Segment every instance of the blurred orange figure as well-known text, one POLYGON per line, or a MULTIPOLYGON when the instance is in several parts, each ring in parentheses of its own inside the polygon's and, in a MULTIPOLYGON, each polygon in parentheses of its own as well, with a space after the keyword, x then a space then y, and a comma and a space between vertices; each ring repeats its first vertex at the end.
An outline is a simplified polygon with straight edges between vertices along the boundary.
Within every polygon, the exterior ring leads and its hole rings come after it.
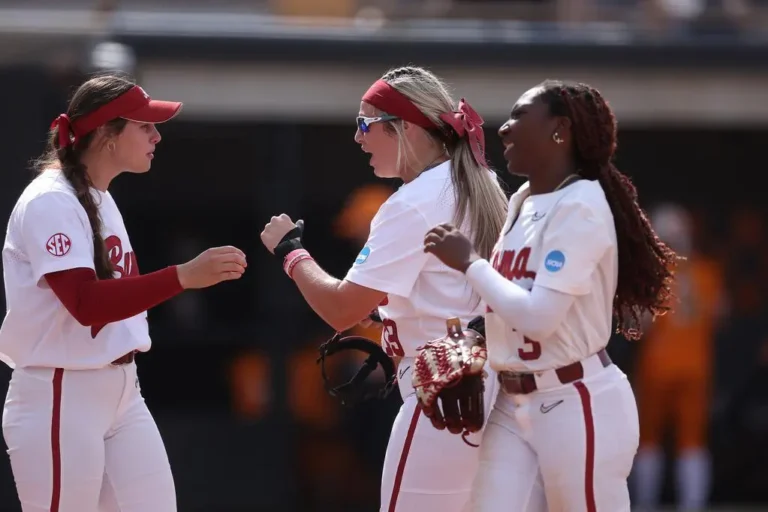
POLYGON ((232 409, 238 418, 254 421, 262 419, 268 414, 271 404, 272 393, 271 386, 271 371, 270 362, 265 354, 255 350, 245 352, 234 358, 229 369, 229 376, 231 391, 232 409))
POLYGON ((676 449, 676 494, 680 510, 702 510, 707 503, 710 484, 710 462, 707 450, 707 434, 712 376, 713 342, 723 304, 723 280, 721 266, 693 250, 693 224, 688 212, 676 205, 663 205, 651 214, 652 225, 661 239, 687 260, 679 263, 674 290, 677 300, 672 306, 672 311, 646 327, 646 335, 640 343, 636 383, 640 421, 640 446, 634 469, 636 497, 634 501, 639 508, 653 510, 658 504, 663 474, 664 457, 661 447, 666 429, 672 427, 676 449))
POLYGON ((362 248, 367 240, 369 234, 371 221, 381 206, 393 192, 391 188, 380 184, 366 184, 353 191, 347 199, 343 208, 336 219, 334 226, 335 235, 356 243, 362 248))

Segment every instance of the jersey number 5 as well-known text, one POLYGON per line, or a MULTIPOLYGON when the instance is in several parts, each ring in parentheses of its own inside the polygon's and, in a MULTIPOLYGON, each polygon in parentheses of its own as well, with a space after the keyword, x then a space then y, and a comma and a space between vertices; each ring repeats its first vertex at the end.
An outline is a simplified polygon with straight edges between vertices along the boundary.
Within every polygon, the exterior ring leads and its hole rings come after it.
POLYGON ((382 322, 383 327, 382 334, 382 344, 387 355, 391 357, 401 357, 405 356, 404 350, 399 340, 396 323, 390 319, 383 319, 382 322))
POLYGON ((532 340, 524 336, 524 347, 518 349, 518 354, 521 360, 526 361, 531 361, 536 360, 541 357, 542 353, 542 349, 541 344, 537 341, 532 340))

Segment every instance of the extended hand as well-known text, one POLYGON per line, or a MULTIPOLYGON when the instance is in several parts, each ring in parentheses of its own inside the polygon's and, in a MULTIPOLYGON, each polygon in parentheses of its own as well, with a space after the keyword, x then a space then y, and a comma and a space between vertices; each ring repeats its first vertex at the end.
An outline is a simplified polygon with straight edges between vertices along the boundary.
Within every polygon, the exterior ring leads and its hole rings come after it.
POLYGON ((227 280, 239 279, 243 274, 247 265, 245 255, 239 248, 229 246, 208 249, 189 262, 177 266, 177 271, 180 284, 185 289, 196 289, 205 288, 227 280))
POLYGON ((433 254, 446 265, 458 271, 465 272, 471 263, 480 258, 475 251, 472 242, 455 227, 451 224, 441 224, 429 230, 424 239, 424 252, 433 254))

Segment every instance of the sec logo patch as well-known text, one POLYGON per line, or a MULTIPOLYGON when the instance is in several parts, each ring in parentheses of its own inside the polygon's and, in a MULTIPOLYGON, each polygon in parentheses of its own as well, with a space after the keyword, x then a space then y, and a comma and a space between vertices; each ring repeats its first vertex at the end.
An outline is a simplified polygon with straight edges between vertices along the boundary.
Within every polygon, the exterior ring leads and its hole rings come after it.
POLYGON ((371 252, 370 248, 366 246, 361 250, 356 259, 354 263, 358 265, 364 263, 368 258, 371 252))
POLYGON ((545 258, 545 268, 550 272, 558 272, 564 267, 565 263, 565 255, 560 250, 554 250, 549 252, 545 258))
POLYGON ((58 256, 63 256, 67 254, 71 247, 71 242, 68 236, 62 233, 57 233, 50 237, 46 243, 46 249, 51 255, 58 256))

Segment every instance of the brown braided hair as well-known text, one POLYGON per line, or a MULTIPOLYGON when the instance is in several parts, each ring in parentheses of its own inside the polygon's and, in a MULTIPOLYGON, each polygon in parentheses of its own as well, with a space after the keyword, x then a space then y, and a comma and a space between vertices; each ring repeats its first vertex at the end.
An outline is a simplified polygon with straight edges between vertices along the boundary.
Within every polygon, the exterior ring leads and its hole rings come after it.
POLYGON ((632 340, 640 339, 642 332, 642 317, 647 312, 654 318, 669 312, 672 295, 671 286, 677 261, 681 258, 658 238, 638 200, 637 190, 629 177, 618 170, 612 161, 617 145, 617 121, 610 107, 598 90, 584 83, 570 84, 558 81, 544 81, 541 99, 549 107, 551 115, 569 118, 572 124, 573 158, 579 174, 585 178, 598 180, 604 191, 613 215, 617 236, 619 263, 618 284, 613 306, 614 317, 617 322, 617 332, 632 340))
MULTIPOLYGON (((76 144, 63 148, 59 147, 58 126, 50 130, 46 149, 41 157, 33 161, 33 169, 39 173, 52 168, 59 168, 72 186, 76 196, 86 213, 93 233, 95 271, 99 279, 114 279, 114 269, 109 258, 102 232, 102 220, 99 213, 99 208, 91 191, 92 183, 82 159, 83 153, 90 148, 96 131, 91 132, 80 138, 76 144)), ((123 76, 112 74, 106 74, 92 78, 81 85, 73 95, 66 112, 70 119, 74 121, 110 102, 133 87, 135 82, 123 76)), ((105 124, 106 133, 113 136, 120 134, 127 124, 126 120, 118 118, 105 124)))

